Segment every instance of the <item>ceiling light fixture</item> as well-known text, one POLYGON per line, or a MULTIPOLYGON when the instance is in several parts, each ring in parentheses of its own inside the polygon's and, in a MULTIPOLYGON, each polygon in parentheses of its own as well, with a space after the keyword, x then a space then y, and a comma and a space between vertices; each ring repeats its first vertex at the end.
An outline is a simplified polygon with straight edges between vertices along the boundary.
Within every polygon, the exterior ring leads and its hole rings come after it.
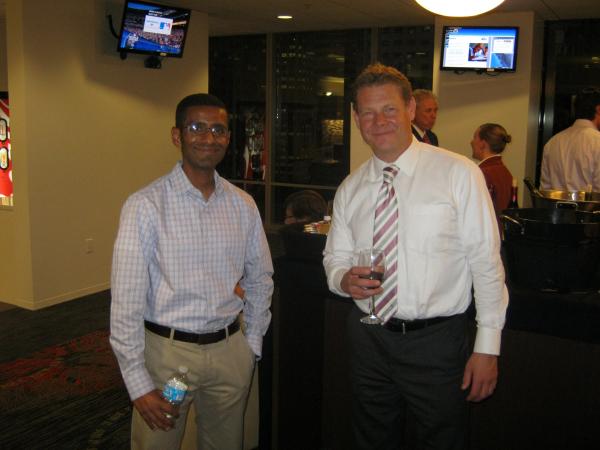
POLYGON ((415 0, 419 5, 437 15, 452 17, 466 17, 479 15, 490 11, 499 6, 505 0, 458 0, 454 1, 442 0, 415 0))
POLYGON ((283 20, 290 20, 294 17, 290 15, 278 15, 277 18, 283 20))

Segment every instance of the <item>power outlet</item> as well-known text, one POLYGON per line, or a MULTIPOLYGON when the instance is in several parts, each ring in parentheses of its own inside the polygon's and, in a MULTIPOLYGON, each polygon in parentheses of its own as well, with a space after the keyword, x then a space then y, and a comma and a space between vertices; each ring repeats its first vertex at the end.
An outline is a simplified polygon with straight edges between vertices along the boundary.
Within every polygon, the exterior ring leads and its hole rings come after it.
POLYGON ((84 240, 85 248, 85 253, 89 254, 94 252, 94 240, 91 238, 87 238, 84 240))

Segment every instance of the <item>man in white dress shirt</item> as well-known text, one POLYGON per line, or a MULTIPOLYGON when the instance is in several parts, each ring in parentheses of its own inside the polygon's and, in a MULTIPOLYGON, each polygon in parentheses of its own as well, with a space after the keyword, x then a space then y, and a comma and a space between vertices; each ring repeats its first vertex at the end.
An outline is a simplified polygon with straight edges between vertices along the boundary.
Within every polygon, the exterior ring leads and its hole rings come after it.
POLYGON ((591 89, 577 95, 575 103, 575 121, 572 126, 555 135, 546 143, 544 150, 541 174, 541 185, 542 189, 573 191, 591 190, 600 193, 600 90, 591 89))
POLYGON ((330 289, 341 296, 352 296, 357 306, 349 316, 348 330, 351 352, 351 378, 353 389, 353 425, 358 449, 397 448, 401 445, 405 410, 415 427, 407 432, 418 441, 416 448, 441 449, 465 449, 468 401, 479 401, 494 393, 497 377, 497 358, 508 299, 500 253, 500 244, 494 212, 482 173, 476 165, 464 157, 418 141, 410 132, 415 110, 415 102, 409 80, 394 68, 376 64, 366 68, 356 80, 354 88, 354 118, 365 142, 372 148, 373 157, 347 177, 336 193, 332 225, 326 244, 324 262, 330 289), (390 279, 398 287, 391 318, 381 326, 362 324, 359 319, 368 311, 368 297, 383 292, 379 281, 361 278, 369 274, 369 268, 355 266, 357 250, 372 247, 376 199, 383 179, 383 168, 391 165, 398 171, 393 181, 398 210, 396 260, 390 279), (468 324, 465 312, 471 302, 473 286, 477 311, 477 333, 473 350, 469 349, 468 324))

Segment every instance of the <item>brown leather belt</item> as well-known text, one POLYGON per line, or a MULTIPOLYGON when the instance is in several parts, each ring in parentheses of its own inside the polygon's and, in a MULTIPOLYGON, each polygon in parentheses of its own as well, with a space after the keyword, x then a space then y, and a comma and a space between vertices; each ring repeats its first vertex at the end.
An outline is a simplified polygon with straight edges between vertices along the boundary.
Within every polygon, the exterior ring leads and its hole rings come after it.
POLYGON ((383 326, 387 329, 394 332, 398 332, 405 334, 410 331, 413 331, 423 329, 427 327, 442 323, 451 319, 461 316, 461 314, 449 316, 424 319, 420 319, 408 321, 396 318, 390 318, 383 326))
MULTIPOLYGON (((214 332, 199 334, 186 332, 178 330, 174 330, 173 340, 191 343, 195 343, 199 345, 204 345, 218 342, 224 339, 229 335, 232 335, 237 332, 240 328, 239 318, 236 318, 234 322, 225 328, 214 332)), ((152 332, 163 337, 170 338, 172 329, 149 321, 144 321, 145 328, 152 332)))

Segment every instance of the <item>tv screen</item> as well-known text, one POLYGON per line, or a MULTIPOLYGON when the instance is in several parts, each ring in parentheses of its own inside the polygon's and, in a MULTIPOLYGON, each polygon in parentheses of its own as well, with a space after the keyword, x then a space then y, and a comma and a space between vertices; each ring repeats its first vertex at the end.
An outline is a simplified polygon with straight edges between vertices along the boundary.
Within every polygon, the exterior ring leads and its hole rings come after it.
POLYGON ((191 14, 190 10, 140 1, 126 1, 123 16, 119 37, 118 51, 164 56, 182 57, 188 26, 191 14))
POLYGON ((516 70, 518 39, 518 27, 504 27, 444 26, 441 57, 441 70, 463 71, 467 70, 482 71, 504 71, 511 72, 516 70))

